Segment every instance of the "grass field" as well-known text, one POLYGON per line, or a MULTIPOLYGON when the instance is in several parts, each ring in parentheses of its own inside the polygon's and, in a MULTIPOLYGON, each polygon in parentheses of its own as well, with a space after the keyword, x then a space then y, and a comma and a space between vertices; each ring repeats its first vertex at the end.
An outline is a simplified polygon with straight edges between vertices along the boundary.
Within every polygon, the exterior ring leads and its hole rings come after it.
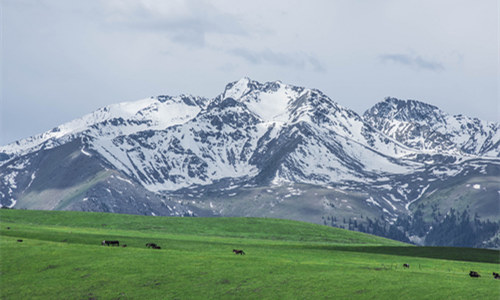
POLYGON ((323 226, 286 220, 251 218, 181 218, 151 217, 97 213, 15 210, 0 210, 0 299, 358 299, 500 299, 500 280, 493 279, 491 272, 500 273, 500 251, 481 249, 428 247, 416 247, 369 235, 323 226), (100 246, 103 239, 118 240, 127 247, 112 247, 100 246), (155 250, 144 247, 149 241, 158 244, 163 249, 155 250), (467 275, 471 269, 479 272, 483 277, 471 278, 467 275), (247 255, 235 255, 231 249, 243 249, 247 255), (402 268, 403 263, 411 264, 409 269, 402 268))

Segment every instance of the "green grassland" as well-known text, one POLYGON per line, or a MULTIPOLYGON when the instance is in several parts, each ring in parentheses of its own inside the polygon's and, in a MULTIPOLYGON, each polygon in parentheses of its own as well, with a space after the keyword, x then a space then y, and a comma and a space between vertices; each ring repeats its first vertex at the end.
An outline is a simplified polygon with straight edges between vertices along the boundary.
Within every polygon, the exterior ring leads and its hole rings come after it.
POLYGON ((0 210, 0 299, 358 299, 500 299, 500 280, 493 279, 491 272, 500 272, 500 252, 495 250, 460 248, 416 247, 370 235, 296 221, 259 218, 190 218, 152 217, 99 213, 17 210, 0 210), (127 247, 112 247, 100 246, 103 239, 118 240, 127 247), (163 249, 155 250, 144 247, 149 241, 158 244, 163 249), (479 272, 483 277, 471 278, 467 275, 471 269, 479 272), (245 250, 246 255, 236 255, 231 251, 236 248, 245 250), (410 263, 410 269, 403 269, 402 263, 410 263))

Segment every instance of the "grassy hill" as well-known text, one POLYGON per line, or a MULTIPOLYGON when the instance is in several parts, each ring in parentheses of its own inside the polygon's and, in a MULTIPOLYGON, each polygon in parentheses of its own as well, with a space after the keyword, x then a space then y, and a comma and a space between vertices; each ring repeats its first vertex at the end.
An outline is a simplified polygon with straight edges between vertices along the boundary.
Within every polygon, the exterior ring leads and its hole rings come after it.
POLYGON ((493 279, 491 272, 500 272, 500 251, 464 248, 416 247, 370 235, 296 221, 256 218, 175 218, 95 213, 50 211, 0 210, 0 299, 264 299, 376 298, 380 299, 403 298, 434 299, 500 299, 500 280, 493 279), (101 247, 101 240, 118 240, 127 247, 101 247), (163 249, 159 250, 146 248, 145 243, 157 243, 163 249), (483 277, 471 279, 468 275, 470 270, 478 271, 483 277), (231 249, 243 249, 247 255, 235 255, 231 249), (409 269, 402 268, 403 263, 411 264, 409 269))

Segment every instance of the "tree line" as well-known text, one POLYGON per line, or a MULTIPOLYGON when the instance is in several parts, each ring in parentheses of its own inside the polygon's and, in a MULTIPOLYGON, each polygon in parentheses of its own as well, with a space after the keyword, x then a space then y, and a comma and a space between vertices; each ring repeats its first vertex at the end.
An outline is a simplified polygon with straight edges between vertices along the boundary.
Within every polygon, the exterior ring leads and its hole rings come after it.
POLYGON ((500 247, 500 235, 498 234, 500 229, 500 222, 493 222, 489 220, 481 221, 477 213, 472 217, 467 210, 459 211, 451 208, 444 216, 439 213, 431 213, 432 221, 427 221, 420 206, 412 216, 399 216, 394 222, 390 223, 381 216, 378 218, 360 217, 362 218, 345 218, 339 219, 333 216, 322 217, 325 225, 357 231, 384 237, 408 243, 412 243, 409 237, 417 237, 422 240, 425 245, 436 246, 470 247, 479 248, 496 248, 500 247))

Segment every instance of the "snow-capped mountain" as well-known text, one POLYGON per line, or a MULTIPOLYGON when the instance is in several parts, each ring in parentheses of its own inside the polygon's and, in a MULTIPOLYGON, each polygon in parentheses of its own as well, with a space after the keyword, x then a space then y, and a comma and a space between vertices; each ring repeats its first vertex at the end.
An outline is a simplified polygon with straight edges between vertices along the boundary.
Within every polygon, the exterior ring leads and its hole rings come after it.
POLYGON ((233 84, 229 84, 223 94, 216 98, 193 118, 165 129, 153 129, 135 134, 121 135, 112 139, 100 139, 93 142, 93 149, 97 151, 118 169, 141 182, 147 189, 157 192, 175 190, 193 185, 206 185, 225 178, 248 180, 254 178, 270 182, 275 181, 302 182, 316 184, 353 180, 371 178, 382 172, 409 172, 408 162, 393 161, 391 157, 411 152, 403 146, 389 140, 368 126, 355 112, 341 107, 319 91, 288 86, 278 82, 262 84, 245 78, 233 84))
POLYGON ((393 98, 388 98, 366 111, 363 117, 365 121, 378 130, 407 146, 424 152, 445 153, 461 155, 478 155, 486 157, 500 157, 500 124, 491 122, 482 121, 476 118, 470 118, 462 115, 452 116, 434 106, 414 100, 401 100, 393 98))
POLYGON ((498 212, 484 207, 495 207, 499 194, 500 158, 500 125, 461 116, 451 116, 433 106, 418 101, 389 98, 370 109, 362 116, 340 105, 318 90, 288 85, 279 81, 263 83, 244 78, 227 85, 223 92, 213 99, 189 96, 160 96, 108 106, 42 134, 0 147, 0 204, 5 207, 107 211, 159 215, 191 215, 206 216, 219 215, 284 217, 323 224, 328 216, 332 225, 345 226, 332 221, 342 217, 356 220, 381 217, 388 224, 394 224, 403 216, 412 216, 426 200, 442 210, 453 208, 453 203, 435 201, 437 196, 452 188, 463 185, 468 192, 467 197, 457 197, 483 218, 500 219, 498 212), (476 205, 472 198, 481 192, 482 205, 476 205))

